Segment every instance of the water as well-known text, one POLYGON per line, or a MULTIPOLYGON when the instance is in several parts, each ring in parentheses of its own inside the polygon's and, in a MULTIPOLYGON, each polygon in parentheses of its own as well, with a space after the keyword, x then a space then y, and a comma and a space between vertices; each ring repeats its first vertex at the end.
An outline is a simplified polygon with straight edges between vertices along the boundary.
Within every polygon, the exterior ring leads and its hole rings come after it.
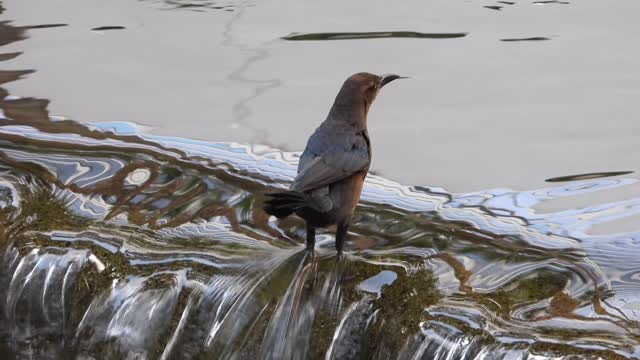
MULTIPOLYGON (((287 186, 295 174, 298 153, 281 150, 300 147, 295 136, 316 123, 315 118, 294 123, 275 112, 287 104, 299 109, 309 103, 296 103, 301 88, 329 102, 337 82, 288 67, 290 77, 273 80, 247 76, 272 54, 304 49, 311 53, 364 46, 369 52, 384 44, 401 52, 405 41, 425 41, 441 50, 474 52, 485 40, 457 43, 483 32, 478 20, 467 14, 450 25, 430 14, 430 28, 415 26, 423 15, 406 16, 409 35, 375 23, 338 29, 318 26, 320 16, 261 26, 267 15, 275 15, 275 3, 157 2, 38 2, 31 0, 4 4, 13 18, 35 20, 1 24, 5 70, 0 75, 4 86, 0 124, 0 355, 4 358, 198 358, 453 359, 640 358, 640 234, 637 225, 640 199, 631 140, 636 137, 632 106, 614 107, 638 91, 633 82, 638 72, 620 66, 603 75, 580 72, 590 67, 589 58, 569 69, 561 66, 548 77, 562 74, 571 79, 614 79, 623 74, 627 80, 598 104, 586 100, 603 94, 596 89, 577 107, 575 94, 560 98, 550 107, 580 112, 609 109, 607 121, 589 123, 590 128, 574 126, 577 114, 545 133, 550 149, 512 147, 514 131, 534 135, 568 113, 510 126, 503 122, 478 125, 483 119, 478 107, 449 98, 452 113, 479 115, 454 124, 446 119, 433 87, 427 93, 439 109, 429 121, 409 121, 414 125, 439 127, 439 142, 416 130, 407 136, 421 136, 418 146, 433 150, 433 154, 398 145, 397 134, 380 125, 374 158, 395 159, 381 164, 383 176, 369 175, 343 259, 335 256, 333 232, 319 233, 315 254, 304 252, 304 223, 294 218, 276 222, 260 210, 263 192, 287 186), (223 49, 226 44, 249 57, 242 61, 221 58, 206 67, 196 53, 223 49), (408 38, 319 41, 286 41, 283 36, 333 37, 328 31, 352 37, 413 36, 408 38), (194 46, 198 39, 179 39, 185 33, 227 37, 219 47, 194 46), (105 11, 76 18, 63 17, 68 6, 85 10, 92 4, 105 11), (193 83, 193 88, 157 87, 160 75, 193 83), (140 53, 121 51, 129 45, 148 51, 148 68, 134 66, 140 53), (120 121, 125 108, 141 123, 165 126, 149 132, 147 127, 120 121), (209 83, 202 69, 231 75, 222 83, 209 83), (195 91, 207 86, 227 89, 214 99, 195 91), (415 39, 417 35, 465 33, 469 35, 442 39, 415 39), (167 38, 161 23, 187 26, 167 38), (599 145, 579 157, 557 151, 582 151, 588 142, 599 145), (141 48, 135 34, 153 35, 154 41, 141 48), (480 144, 502 148, 500 156, 475 148, 480 144), (122 7, 129 9, 138 22, 120 20, 122 7), (179 46, 185 51, 153 56, 156 51, 179 46), (77 34, 62 45, 43 40, 77 34), (444 187, 402 185, 424 183, 431 178, 444 187), (35 73, 20 71, 32 60, 37 64, 35 73), (474 192, 449 191, 464 182, 474 192), (246 33, 250 27, 272 29, 267 33, 246 33), (198 26, 209 26, 221 31, 195 32, 198 26), (261 131, 286 127, 290 130, 281 134, 261 131), (196 96, 209 103, 191 107, 196 96), (483 185, 497 183, 500 187, 480 191, 483 185), (265 111, 265 101, 281 97, 265 111), (134 72, 146 81, 132 81, 134 72), (251 128, 261 119, 270 123, 251 128), (51 103, 28 96, 51 98, 51 103), (66 120, 61 113, 83 121, 66 120), (437 166, 451 165, 451 173, 437 166), (475 155, 486 161, 473 164, 475 155), (184 63, 185 57, 202 63, 184 63)), ((549 11, 546 15, 565 19, 581 9, 598 9, 594 2, 535 4, 490 2, 428 5, 449 17, 463 5, 486 20, 510 21, 506 11, 549 11)), ((372 124, 396 112, 420 114, 424 101, 408 95, 430 81, 417 80, 384 92, 376 102, 372 124)), ((493 50, 510 53, 516 45, 525 51, 577 34, 573 32, 503 31, 490 37, 493 50), (548 36, 548 41, 499 41, 548 36)), ((482 96, 486 113, 539 105, 482 96)), ((460 73, 449 83, 435 79, 441 90, 457 88, 464 96, 482 91, 459 88, 460 73)), ((495 83, 508 84, 513 64, 503 64, 495 83)), ((399 64, 397 57, 379 56, 379 67, 399 64)), ((625 53, 605 54, 598 58, 625 63, 625 53)), ((605 32, 631 26, 622 19, 605 32)), ((534 90, 524 78, 520 96, 534 90)), ((337 18, 361 9, 352 3, 337 18)), ((469 77, 468 86, 479 86, 480 78, 469 77)), ((310 11, 290 4, 293 13, 310 11)), ((612 41, 601 46, 613 48, 621 44, 612 41)), ((330 12, 323 4, 318 14, 330 12)))
POLYGON ((407 0, 400 7, 385 0, 367 0, 308 2, 291 1, 99 0, 4 0, 5 16, 17 25, 64 24, 68 26, 28 31, 29 40, 6 45, 6 52, 24 52, 4 65, 8 69, 37 69, 37 73, 6 85, 12 95, 50 99, 50 113, 87 122, 129 121, 146 125, 155 134, 219 142, 234 141, 266 145, 289 151, 302 151, 308 135, 323 120, 342 81, 355 72, 394 73, 412 77, 386 88, 373 106, 368 123, 374 151, 372 171, 404 184, 441 186, 452 191, 465 192, 504 187, 522 190, 544 187, 546 178, 604 171, 640 171, 636 162, 640 110, 634 105, 640 94, 640 71, 636 64, 640 50, 632 38, 640 29, 636 15, 640 8, 636 0, 617 0, 615 5, 595 0, 537 4, 530 0, 509 5, 493 0, 407 0), (294 32, 307 38, 330 33, 370 33, 467 34, 450 38, 384 38, 320 41, 282 41, 294 32), (91 31, 100 26, 123 26, 123 30, 91 31), (549 38, 545 41, 501 41, 501 39, 549 38), (483 6, 503 6, 499 12, 483 6))
MULTIPOLYGON (((232 143, 214 143, 142 134, 128 123, 82 124, 66 121, 45 122, 7 119, 2 121, 2 274, 0 278, 3 350, 21 357, 97 357, 194 358, 200 356, 222 358, 332 357, 462 358, 548 356, 591 353, 607 358, 640 356, 639 323, 638 232, 588 236, 589 227, 600 222, 637 213, 640 198, 568 211, 538 214, 530 208, 540 201, 632 186, 637 180, 625 177, 584 180, 531 191, 500 190, 454 195, 441 189, 408 187, 373 175, 367 182, 345 258, 335 258, 331 233, 321 234, 314 257, 303 250, 304 226, 299 220, 275 221, 260 211, 260 195, 271 186, 281 187, 295 175, 296 154, 232 143)), ((13 103, 25 100, 5 100, 5 114, 10 114, 13 103)))

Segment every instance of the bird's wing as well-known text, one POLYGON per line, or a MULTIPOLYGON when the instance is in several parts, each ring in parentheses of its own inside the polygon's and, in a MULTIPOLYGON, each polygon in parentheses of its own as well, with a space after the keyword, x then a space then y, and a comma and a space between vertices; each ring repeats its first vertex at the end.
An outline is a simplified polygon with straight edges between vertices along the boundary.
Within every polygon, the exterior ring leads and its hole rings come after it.
POLYGON ((307 191, 328 185, 348 177, 358 172, 368 169, 370 162, 369 142, 366 132, 332 134, 322 131, 316 131, 309 140, 307 147, 301 157, 297 176, 291 188, 297 191, 307 191))

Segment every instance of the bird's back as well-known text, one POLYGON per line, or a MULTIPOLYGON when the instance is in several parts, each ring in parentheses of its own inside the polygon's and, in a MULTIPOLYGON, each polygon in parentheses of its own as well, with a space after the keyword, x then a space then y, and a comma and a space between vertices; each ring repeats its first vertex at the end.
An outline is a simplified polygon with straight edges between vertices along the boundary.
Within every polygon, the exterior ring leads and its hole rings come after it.
POLYGON ((355 127, 349 123, 328 119, 320 125, 310 137, 298 164, 298 174, 292 186, 292 190, 307 191, 329 185, 364 170, 368 170, 371 158, 370 146, 366 130, 355 127))

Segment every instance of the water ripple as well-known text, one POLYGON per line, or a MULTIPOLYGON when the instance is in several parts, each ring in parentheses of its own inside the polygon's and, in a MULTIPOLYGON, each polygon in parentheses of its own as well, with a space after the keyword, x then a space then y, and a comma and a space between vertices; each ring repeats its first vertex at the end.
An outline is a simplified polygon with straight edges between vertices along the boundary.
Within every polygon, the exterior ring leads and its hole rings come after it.
POLYGON ((260 146, 235 143, 214 143, 142 133, 137 125, 111 122, 87 126, 66 120, 51 123, 3 118, 0 124, 0 241, 3 253, 0 265, 0 334, 7 339, 3 345, 16 354, 71 354, 82 357, 114 357, 193 358, 204 356, 222 358, 351 358, 362 353, 371 358, 482 358, 498 353, 501 358, 574 355, 588 351, 605 358, 640 356, 640 269, 637 265, 640 231, 589 235, 594 225, 639 214, 640 198, 601 203, 570 210, 542 213, 532 210, 541 202, 622 188, 638 183, 634 178, 591 177, 551 187, 522 191, 501 188, 457 195, 435 187, 410 187, 375 175, 368 177, 344 258, 334 257, 332 232, 318 234, 318 250, 312 255, 303 251, 304 225, 299 219, 275 220, 261 211, 262 193, 286 186, 295 177, 298 154, 260 146))

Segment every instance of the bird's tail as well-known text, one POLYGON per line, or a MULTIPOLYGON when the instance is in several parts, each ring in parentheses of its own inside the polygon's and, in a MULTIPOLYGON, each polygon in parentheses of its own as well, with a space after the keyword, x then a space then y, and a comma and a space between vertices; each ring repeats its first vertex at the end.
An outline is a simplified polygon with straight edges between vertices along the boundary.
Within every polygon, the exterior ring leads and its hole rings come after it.
POLYGON ((283 191, 281 192, 265 194, 270 198, 265 201, 264 208, 265 212, 278 218, 283 218, 290 215, 300 208, 307 206, 307 199, 304 193, 293 191, 283 191))

